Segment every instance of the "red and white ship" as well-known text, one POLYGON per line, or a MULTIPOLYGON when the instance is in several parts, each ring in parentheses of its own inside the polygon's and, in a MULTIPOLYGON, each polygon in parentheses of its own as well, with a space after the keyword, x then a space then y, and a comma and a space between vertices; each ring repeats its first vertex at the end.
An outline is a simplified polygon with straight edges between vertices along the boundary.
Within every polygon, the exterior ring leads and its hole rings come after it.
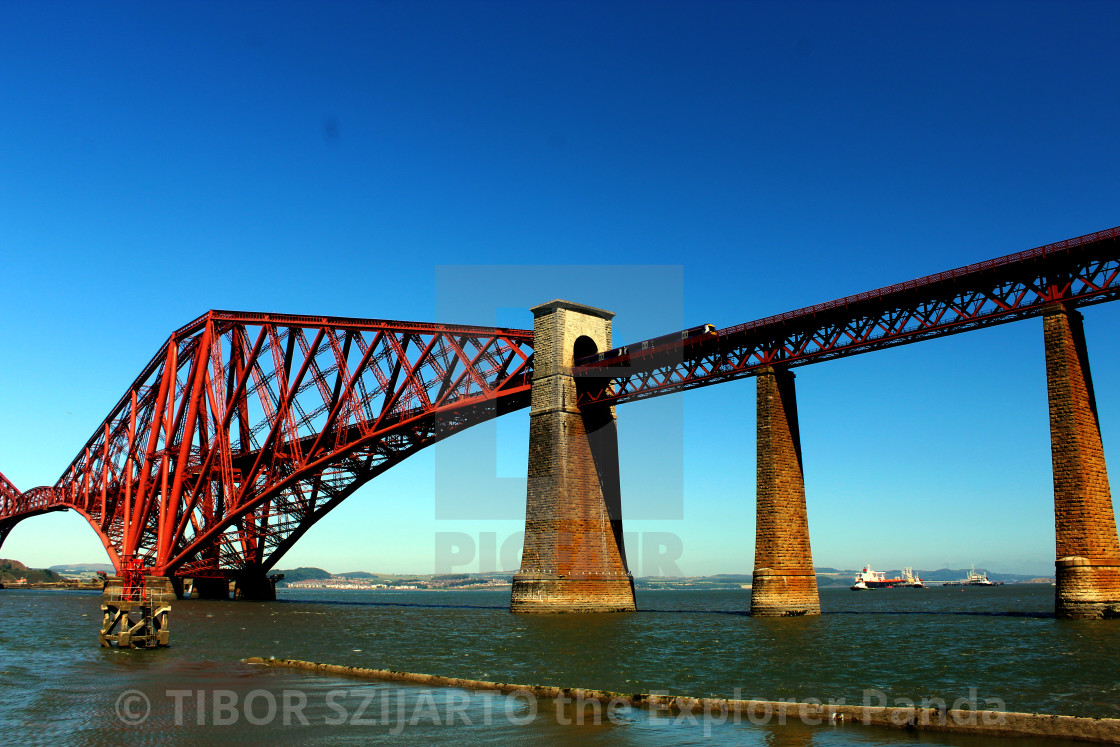
POLYGON ((861 572, 856 575, 853 586, 849 588, 855 590, 900 587, 911 587, 920 588, 925 586, 920 578, 914 575, 911 568, 906 568, 902 577, 887 579, 885 572, 874 572, 869 565, 865 565, 861 572))

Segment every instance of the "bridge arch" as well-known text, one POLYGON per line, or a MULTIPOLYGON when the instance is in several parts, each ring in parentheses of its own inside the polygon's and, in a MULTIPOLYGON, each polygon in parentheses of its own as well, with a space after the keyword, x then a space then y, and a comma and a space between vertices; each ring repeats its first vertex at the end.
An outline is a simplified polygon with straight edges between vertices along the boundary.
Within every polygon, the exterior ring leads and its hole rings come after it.
POLYGON ((116 566, 133 556, 151 573, 228 578, 273 563, 313 524, 363 484, 420 449, 500 413, 527 406, 532 369, 532 331, 364 319, 211 311, 172 333, 55 484, 6 501, 0 516, 0 528, 49 509, 74 508, 91 523, 116 566))
MULTIPOLYGON (((0 547, 2 547, 9 535, 21 522, 30 518, 45 515, 51 513, 64 513, 72 510, 84 519, 86 524, 91 528, 109 557, 110 562, 119 570, 121 566, 119 556, 110 539, 102 530, 96 519, 79 507, 62 504, 55 504, 47 507, 30 510, 7 519, 0 520, 0 547)), ((48 491, 52 488, 41 487, 30 490, 27 494, 32 494, 36 491, 48 491)))

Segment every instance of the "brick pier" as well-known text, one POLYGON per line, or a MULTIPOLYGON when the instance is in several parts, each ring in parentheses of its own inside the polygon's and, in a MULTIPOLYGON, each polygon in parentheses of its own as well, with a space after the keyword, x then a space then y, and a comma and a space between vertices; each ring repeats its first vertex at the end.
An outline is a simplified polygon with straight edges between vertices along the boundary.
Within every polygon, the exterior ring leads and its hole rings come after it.
POLYGON ((1085 342, 1081 313, 1056 303, 1044 311, 1044 330, 1054 484, 1056 543, 1056 615, 1062 618, 1120 617, 1120 551, 1085 342))
POLYGON ((534 307, 534 374, 532 386, 525 541, 521 569, 513 578, 511 612, 519 613, 634 611, 635 607, 633 581, 627 567, 623 543, 615 409, 599 407, 584 414, 576 404, 577 384, 571 373, 574 357, 610 349, 612 312, 559 300, 534 307))
POLYGON ((810 547, 794 381, 794 374, 788 370, 769 367, 759 371, 757 378, 757 491, 756 549, 751 598, 751 614, 758 616, 820 615, 819 597, 810 547))

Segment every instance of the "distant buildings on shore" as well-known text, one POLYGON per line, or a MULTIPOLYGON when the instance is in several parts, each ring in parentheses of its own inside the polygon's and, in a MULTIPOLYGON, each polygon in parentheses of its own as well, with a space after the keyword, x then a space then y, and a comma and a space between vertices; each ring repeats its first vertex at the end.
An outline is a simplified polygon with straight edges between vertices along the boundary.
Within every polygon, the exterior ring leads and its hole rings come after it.
POLYGON ((420 590, 424 589, 439 590, 477 589, 510 587, 510 581, 502 579, 466 578, 449 578, 411 579, 400 581, 335 576, 327 579, 308 579, 284 583, 283 587, 290 589, 324 589, 347 590, 420 590))

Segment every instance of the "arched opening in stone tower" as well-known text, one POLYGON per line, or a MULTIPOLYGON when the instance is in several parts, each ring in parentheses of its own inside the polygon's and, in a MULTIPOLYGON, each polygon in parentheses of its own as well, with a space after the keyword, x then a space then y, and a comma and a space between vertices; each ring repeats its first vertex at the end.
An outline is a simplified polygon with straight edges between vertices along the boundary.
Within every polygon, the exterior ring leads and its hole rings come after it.
MULTIPOLYGON (((626 567, 626 558, 622 528, 620 477, 619 472, 617 430, 611 406, 586 403, 580 405, 581 418, 591 456, 595 464, 595 473, 599 478, 603 504, 610 522, 615 545, 618 549, 622 564, 626 567)), ((601 395, 611 381, 610 374, 603 370, 602 375, 592 377, 580 376, 575 379, 577 395, 581 397, 585 394, 601 395)), ((573 345, 573 359, 577 360, 600 352, 596 343, 591 337, 584 335, 577 338, 573 345)))
MULTIPOLYGON (((588 336, 582 334, 573 343, 573 362, 585 357, 597 354, 599 351, 596 342, 588 336)), ((608 379, 580 377, 576 379, 576 387, 579 395, 589 392, 597 394, 602 391, 608 379)), ((594 429, 601 425, 601 422, 588 423, 594 429)))
POLYGON ((573 359, 576 360, 599 352, 598 347, 593 339, 585 335, 581 335, 574 342, 574 351, 573 359))

